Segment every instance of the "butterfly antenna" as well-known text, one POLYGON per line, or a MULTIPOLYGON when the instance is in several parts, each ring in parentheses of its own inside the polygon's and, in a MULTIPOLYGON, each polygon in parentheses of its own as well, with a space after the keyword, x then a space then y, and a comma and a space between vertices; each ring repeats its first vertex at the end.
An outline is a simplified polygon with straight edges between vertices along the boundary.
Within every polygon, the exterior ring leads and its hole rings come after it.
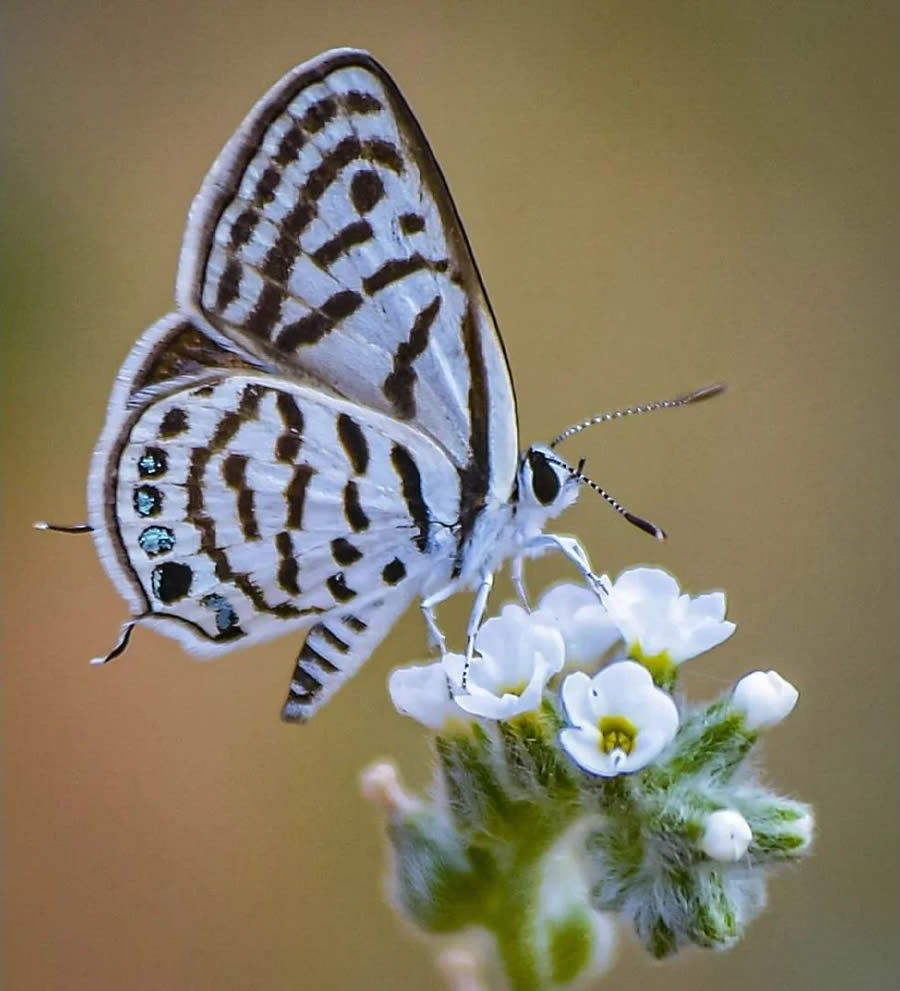
MULTIPOLYGON (((599 414, 567 428, 550 441, 549 447, 553 448, 571 436, 593 425, 634 415, 662 409, 676 408, 708 399, 720 394, 726 389, 724 384, 716 383, 670 399, 599 414)), ((614 507, 614 502, 608 499, 614 507)))
POLYGON ((602 487, 581 472, 586 459, 581 459, 577 468, 572 467, 562 460, 554 458, 547 459, 567 470, 573 478, 588 486, 594 491, 628 522, 658 540, 666 540, 666 533, 654 523, 632 513, 623 506, 602 487))
POLYGON ((38 530, 74 534, 79 534, 93 532, 93 527, 86 523, 70 525, 58 525, 43 521, 38 521, 33 524, 33 528, 38 530))

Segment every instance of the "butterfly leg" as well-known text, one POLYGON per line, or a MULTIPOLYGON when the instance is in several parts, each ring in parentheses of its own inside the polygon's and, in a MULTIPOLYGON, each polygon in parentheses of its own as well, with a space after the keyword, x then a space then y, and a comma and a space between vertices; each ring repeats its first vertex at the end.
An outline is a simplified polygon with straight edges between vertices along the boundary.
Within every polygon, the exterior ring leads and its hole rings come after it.
POLYGON ((520 554, 513 558, 510 568, 511 580, 518 596, 523 606, 527 612, 532 612, 530 602, 524 581, 524 567, 525 557, 520 554))
MULTIPOLYGON (((474 652, 475 639, 483 618, 493 584, 493 572, 483 572, 478 586, 466 629, 465 663, 460 686, 465 690, 468 671, 474 652)), ((465 586, 459 581, 453 581, 423 600, 420 607, 427 626, 432 643, 438 647, 442 655, 447 652, 445 637, 437 625, 433 609, 465 586)))
POLYGON ((535 557, 554 550, 560 552, 575 566, 591 589, 602 602, 607 595, 607 591, 599 576, 593 572, 586 551, 576 538, 552 534, 540 534, 527 542, 522 550, 524 555, 535 557))
POLYGON ((420 608, 428 630, 430 646, 437 646, 443 656, 446 652, 446 640, 436 621, 434 614, 435 607, 449 598, 464 586, 455 579, 422 600, 420 604, 420 608))
POLYGON ((471 661, 474 651, 474 643, 484 615, 494 579, 493 573, 488 571, 482 574, 481 582, 477 590, 467 625, 466 634, 466 669, 471 661))

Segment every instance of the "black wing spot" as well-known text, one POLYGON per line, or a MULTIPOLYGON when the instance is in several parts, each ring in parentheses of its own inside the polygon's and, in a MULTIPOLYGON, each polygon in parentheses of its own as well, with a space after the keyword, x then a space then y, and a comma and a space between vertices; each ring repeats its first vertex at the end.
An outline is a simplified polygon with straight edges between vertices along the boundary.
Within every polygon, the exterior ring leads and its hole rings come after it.
POLYGON ((356 532, 364 531, 369 527, 370 521, 360 504, 357 484, 351 480, 346 483, 343 494, 344 510, 345 517, 352 530, 356 532))
POLYGON ((382 578, 385 583, 392 585, 396 585, 406 577, 406 567, 399 558, 395 558, 385 566, 382 571, 382 578))
POLYGON ((378 173, 370 169, 356 172, 351 180, 350 189, 350 197, 356 211, 361 215, 368 213, 384 197, 384 185, 378 173))
POLYGON ((337 112, 337 106, 333 97, 326 97, 310 106, 303 116, 300 122, 303 129, 310 133, 316 133, 324 128, 335 116, 337 112))
POLYGON ((279 183, 281 175, 280 171, 276 168, 269 166, 264 172, 257 184, 254 195, 254 199, 257 206, 262 207, 266 205, 272 201, 276 189, 279 183))
POLYGON ((187 596, 190 590, 193 578, 192 569, 186 564, 175 562, 167 562, 156 566, 151 574, 151 586, 154 596, 164 603, 169 604, 187 596))
POLYGON ((298 596, 302 593, 298 583, 299 567, 294 551, 293 543, 289 532, 285 530, 278 533, 275 538, 275 545, 279 555, 279 564, 277 572, 277 579, 280 587, 292 596, 298 596))
POLYGON ((376 97, 369 93, 363 91, 351 90, 345 94, 343 100, 346 110, 352 114, 358 114, 365 115, 378 112, 383 109, 383 105, 376 97))
POLYGON ((326 582, 328 589, 335 601, 343 603, 349 601, 357 595, 356 591, 346 585, 345 577, 342 571, 329 577, 326 582))
POLYGON ((337 429, 338 437, 346 455, 354 471, 358 475, 365 474, 369 461, 369 449, 362 429, 356 421, 343 412, 337 418, 337 429))
POLYGON ((286 524, 289 529, 302 529, 303 521, 303 514, 307 487, 315 470, 309 465, 296 465, 292 478, 285 491, 288 508, 286 524))
POLYGON ((337 259, 346 254, 354 247, 366 242, 373 237, 373 229, 367 220, 359 220, 351 223, 343 228, 333 237, 324 243, 312 253, 312 260, 321 268, 326 269, 332 265, 337 259))
POLYGON ((425 219, 420 215, 411 212, 400 215, 399 220, 400 230, 406 235, 411 235, 422 231, 425 227, 425 219))
POLYGON ((292 124, 282 138, 277 152, 274 157, 274 161, 283 168, 295 160, 299 152, 305 143, 305 139, 297 124, 292 124))
POLYGON ((175 407, 168 410, 163 417, 158 428, 158 436, 162 439, 168 439, 179 435, 188 430, 188 420, 186 412, 181 408, 175 407))
POLYGON ((331 542, 331 549, 332 555, 336 563, 342 566, 348 566, 360 560, 363 556, 362 552, 356 547, 344 538, 337 538, 331 542))

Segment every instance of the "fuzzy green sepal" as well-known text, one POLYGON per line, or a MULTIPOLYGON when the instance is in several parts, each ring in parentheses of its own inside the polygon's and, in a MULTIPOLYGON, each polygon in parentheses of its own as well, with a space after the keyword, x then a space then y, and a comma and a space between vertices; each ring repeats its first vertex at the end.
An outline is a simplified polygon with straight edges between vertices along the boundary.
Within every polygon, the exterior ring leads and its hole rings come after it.
POLYGON ((432 932, 456 931, 472 923, 494 872, 486 862, 465 845, 451 822, 424 802, 422 807, 388 824, 388 836, 394 851, 395 868, 393 886, 398 901, 408 916, 424 930, 432 932))
POLYGON ((572 910, 569 914, 562 918, 549 921, 546 925, 547 931, 547 949, 549 974, 553 983, 563 985, 571 982, 583 972, 590 962, 594 947, 594 932, 590 917, 585 911, 572 910))

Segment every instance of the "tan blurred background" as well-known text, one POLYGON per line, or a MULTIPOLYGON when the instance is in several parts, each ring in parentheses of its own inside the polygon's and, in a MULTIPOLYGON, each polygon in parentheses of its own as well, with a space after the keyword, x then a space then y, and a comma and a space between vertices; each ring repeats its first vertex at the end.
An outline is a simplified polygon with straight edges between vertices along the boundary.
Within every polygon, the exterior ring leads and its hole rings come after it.
MULTIPOLYGON (((629 507, 660 522, 672 537, 658 547, 587 494, 564 521, 608 572, 645 560, 669 567, 691 591, 725 587, 738 632, 729 644, 690 666, 688 690, 709 697, 755 666, 775 666, 801 688, 801 707, 767 744, 767 776, 784 791, 815 803, 821 828, 814 858, 770 884, 770 908, 728 955, 694 953, 657 968, 626 940, 610 984, 674 991, 702 986, 881 990, 897 973, 897 239, 896 17, 893 3, 802 2, 598 3, 128 2, 15 2, 7 4, 3 356, 4 986, 12 991, 435 988, 429 949, 411 938, 383 903, 380 835, 356 788, 358 770, 378 755, 395 755, 412 783, 425 781, 427 761, 422 733, 392 711, 384 685, 389 666, 424 654, 424 626, 411 612, 355 682, 308 728, 285 727, 277 718, 298 638, 198 664, 167 639, 139 629, 125 658, 100 671, 86 662, 111 646, 126 608, 100 568, 90 539, 34 533, 32 519, 82 520, 84 477, 116 369, 137 334, 168 308, 185 211, 214 155, 256 98, 291 65, 339 43, 369 47, 390 68, 421 119, 448 176, 498 313, 517 385, 523 442, 542 440, 582 415, 725 379, 732 391, 714 404, 595 430, 566 449, 629 507)), ((532 587, 568 572, 553 561, 532 572, 532 587)), ((460 630, 464 600, 441 613, 445 625, 460 630)))

